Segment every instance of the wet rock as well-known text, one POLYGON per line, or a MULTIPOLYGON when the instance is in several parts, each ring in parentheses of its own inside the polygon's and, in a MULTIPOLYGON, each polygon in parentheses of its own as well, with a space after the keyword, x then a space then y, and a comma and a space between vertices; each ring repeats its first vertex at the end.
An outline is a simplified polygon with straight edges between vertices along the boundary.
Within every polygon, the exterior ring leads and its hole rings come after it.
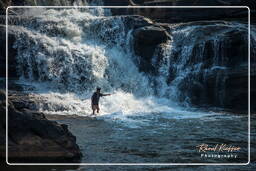
POLYGON ((6 67, 5 62, 6 64, 6 55, 5 57, 6 51, 6 44, 5 40, 6 42, 5 35, 5 28, 4 26, 0 26, 0 77, 5 77, 6 72, 5 74, 6 67))
MULTIPOLYGON (((13 45, 15 41, 15 34, 10 28, 8 31, 8 74, 9 78, 17 78, 18 76, 16 69, 17 64, 16 61, 17 50, 14 47, 13 49, 13 45)), ((6 75, 6 37, 6 28, 4 25, 0 25, 0 69, 0 77, 5 77, 6 75)))
POLYGON ((3 102, 6 98, 5 91, 4 90, 0 90, 0 101, 3 102))
MULTIPOLYGON (((153 24, 153 21, 148 18, 142 16, 136 15, 126 15, 122 16, 117 16, 121 18, 125 25, 128 29, 135 29, 146 26, 149 26, 153 24)), ((115 15, 114 17, 116 17, 115 15)))
MULTIPOLYGON (((212 106, 222 107, 228 109, 232 110, 235 112, 241 111, 247 113, 248 107, 248 70, 247 66, 243 67, 242 66, 234 69, 229 69, 221 73, 221 71, 216 71, 216 74, 209 75, 206 79, 205 82, 204 86, 201 90, 200 88, 201 93, 204 89, 205 95, 204 104, 208 104, 212 106), (215 88, 217 87, 221 87, 219 89, 215 88)), ((199 101, 201 100, 199 99, 195 99, 199 101)))
MULTIPOLYGON (((141 71, 152 74, 156 72, 155 67, 152 62, 152 58, 157 49, 160 49, 162 43, 166 43, 171 38, 167 31, 163 27, 156 25, 149 25, 151 26, 146 26, 135 29, 133 33, 134 37, 134 50, 135 54, 139 56, 139 67, 141 71)), ((158 61, 160 60, 159 58, 158 61)))
MULTIPOLYGON (((178 86, 179 90, 182 92, 181 101, 185 101, 185 99, 189 99, 191 104, 198 106, 208 106, 221 107, 225 109, 228 109, 234 112, 242 112, 247 113, 248 109, 248 50, 247 31, 235 30, 225 31, 222 36, 219 37, 217 41, 207 37, 218 30, 226 30, 226 28, 222 26, 213 28, 209 27, 210 28, 205 28, 199 32, 191 33, 189 41, 196 42, 191 47, 193 52, 182 57, 182 47, 188 45, 183 40, 181 46, 176 46, 176 51, 171 58, 172 63, 176 64, 181 57, 186 59, 184 62, 184 66, 188 68, 192 67, 200 66, 198 70, 192 70, 183 80, 178 86), (195 35, 199 33, 204 36, 195 35)), ((171 68, 169 83, 171 85, 176 73, 171 68)), ((256 72, 251 69, 251 80, 255 80, 256 72)), ((251 85, 251 95, 255 98, 255 88, 251 85)), ((256 103, 252 101, 251 106, 252 106, 251 110, 255 112, 256 103)), ((251 52, 251 59, 255 59, 255 53, 251 52)), ((196 23, 201 25, 204 23, 196 23)), ((251 81, 252 84, 256 81, 251 81)), ((175 64, 174 67, 170 67, 175 69, 175 64)), ((251 42, 254 43, 253 39, 251 42)))
MULTIPOLYGON (((9 162, 17 162, 21 161, 28 162, 34 162, 38 161, 43 162, 78 162, 82 155, 78 146, 76 143, 76 137, 69 132, 67 125, 59 124, 56 122, 47 120, 43 113, 38 112, 29 110, 30 109, 17 110, 15 106, 11 101, 9 101, 8 114, 8 123, 9 149, 8 147, 9 162)), ((2 158, 5 157, 5 138, 4 134, 5 130, 5 94, 2 90, 0 93, 1 101, 0 109, 1 115, 1 122, 0 130, 1 134, 0 149, 0 154, 2 158)))

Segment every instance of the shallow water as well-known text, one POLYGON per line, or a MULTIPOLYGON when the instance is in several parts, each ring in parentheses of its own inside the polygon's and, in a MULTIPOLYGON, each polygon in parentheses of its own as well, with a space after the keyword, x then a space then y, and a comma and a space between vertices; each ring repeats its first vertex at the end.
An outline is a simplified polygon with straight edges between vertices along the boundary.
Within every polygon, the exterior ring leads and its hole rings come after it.
POLYGON ((82 161, 86 163, 207 163, 247 163, 247 149, 248 125, 246 116, 235 116, 226 114, 207 116, 199 118, 184 118, 184 119, 168 117, 168 118, 161 114, 150 113, 146 115, 139 115, 128 117, 137 121, 136 127, 128 127, 117 120, 107 120, 103 117, 88 118, 82 119, 70 119, 58 120, 59 122, 67 124, 73 134, 77 136, 77 141, 84 155, 82 161), (216 144, 226 144, 241 147, 241 150, 232 154, 237 154, 237 158, 203 158, 198 150, 196 146, 203 143, 211 145, 216 144))
MULTIPOLYGON (((152 97, 140 98, 136 97, 131 94, 120 91, 115 92, 112 96, 102 98, 100 104, 101 112, 95 116, 91 116, 90 101, 89 94, 83 94, 61 93, 32 88, 24 91, 35 104, 35 110, 41 111, 50 116, 55 115, 58 122, 69 125, 69 129, 77 138, 77 142, 81 149, 83 154, 82 163, 246 163, 248 160, 248 116, 246 113, 242 114, 233 114, 225 112, 215 112, 210 109, 204 108, 204 111, 193 108, 185 108, 180 106, 165 99, 152 97), (207 154, 228 154, 237 155, 237 158, 222 158, 202 157, 197 146, 201 144, 206 144, 212 146, 224 144, 242 148, 237 152, 207 152, 207 154)), ((21 85, 19 81, 15 82, 17 85, 21 85)))

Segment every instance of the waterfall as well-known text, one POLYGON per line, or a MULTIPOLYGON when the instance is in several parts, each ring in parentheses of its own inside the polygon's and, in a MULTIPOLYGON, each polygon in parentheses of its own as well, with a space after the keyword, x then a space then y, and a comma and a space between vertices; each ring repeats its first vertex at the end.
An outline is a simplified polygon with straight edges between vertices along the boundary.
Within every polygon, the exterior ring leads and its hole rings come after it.
POLYGON ((72 9, 65 10, 47 10, 41 15, 31 20, 22 29, 18 28, 18 37, 14 46, 18 49, 18 70, 22 77, 30 80, 49 81, 58 88, 76 92, 83 91, 92 91, 95 87, 99 86, 109 91, 117 89, 121 89, 125 91, 145 91, 140 94, 148 93, 143 84, 147 84, 147 78, 141 73, 139 73, 137 68, 132 59, 133 54, 129 52, 129 40, 131 36, 126 30, 121 18, 116 18, 106 17, 93 9, 82 10, 72 9))
POLYGON ((175 103, 180 103, 186 106, 205 102, 220 105, 224 105, 226 93, 226 82, 229 78, 229 74, 234 67, 247 66, 247 25, 242 23, 221 21, 207 22, 198 22, 183 24, 169 24, 167 29, 171 37, 160 49, 156 49, 151 61, 152 65, 157 67, 157 75, 151 75, 145 72, 141 72, 138 63, 138 59, 133 50, 133 29, 124 22, 124 17, 112 16, 109 9, 95 8, 74 8, 72 9, 55 9, 27 10, 23 13, 27 18, 9 26, 9 30, 15 30, 16 39, 13 48, 17 49, 17 69, 21 81, 37 85, 46 90, 51 90, 50 94, 44 94, 46 99, 54 99, 46 104, 39 104, 38 108, 42 110, 63 111, 90 111, 90 102, 77 101, 79 97, 88 98, 96 87, 100 87, 107 92, 115 92, 116 96, 103 101, 106 107, 104 111, 123 110, 132 112, 149 110, 155 112, 173 110, 169 105, 175 103), (237 43, 241 45, 238 50, 230 51, 237 43), (240 50, 241 58, 233 56, 240 50), (88 107, 82 107, 85 103, 88 107), (213 102, 208 101, 211 97, 213 102), (65 102, 60 100, 66 98, 65 102), (233 39, 233 35, 238 36, 233 39), (141 106, 146 106, 142 110, 141 106))
MULTIPOLYGON (((226 81, 228 79, 228 75, 231 71, 244 66, 248 67, 248 28, 246 24, 244 24, 233 22, 224 22, 216 21, 214 22, 204 22, 194 23, 193 25, 183 24, 176 26, 170 26, 172 37, 173 35, 172 48, 169 54, 170 61, 168 81, 170 98, 182 101, 187 104, 196 103, 204 103, 207 101, 206 97, 212 92, 212 99, 217 101, 221 107, 224 103, 225 99, 226 81), (211 83, 208 82, 213 78, 211 83), (214 86, 214 89, 209 88, 214 86), (238 50, 234 48, 239 48, 238 50)), ((255 43, 255 38, 251 40, 255 43)))

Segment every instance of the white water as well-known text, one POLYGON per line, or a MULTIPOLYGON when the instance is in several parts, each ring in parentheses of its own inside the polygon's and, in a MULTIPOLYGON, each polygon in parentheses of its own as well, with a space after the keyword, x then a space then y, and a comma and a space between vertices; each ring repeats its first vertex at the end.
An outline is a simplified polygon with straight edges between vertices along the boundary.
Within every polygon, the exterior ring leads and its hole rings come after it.
MULTIPOLYGON (((51 114, 90 116, 92 112, 90 98, 96 87, 102 87, 102 90, 112 94, 112 96, 102 97, 100 103, 100 113, 96 116, 102 116, 106 119, 134 121, 126 117, 130 115, 137 115, 157 113, 167 113, 178 112, 184 114, 181 110, 177 110, 174 104, 168 99, 154 97, 149 82, 148 77, 138 71, 138 69, 133 60, 134 54, 129 51, 131 32, 125 32, 125 27, 119 18, 114 19, 108 18, 98 12, 87 10, 83 12, 75 9, 69 9, 60 11, 54 10, 41 11, 36 17, 22 27, 14 28, 18 30, 18 40, 15 42, 19 52, 18 58, 19 70, 22 73, 20 83, 34 86, 36 91, 29 94, 37 99, 37 110, 51 114)), ((195 113, 194 117, 199 117, 195 113)))
POLYGON ((91 15, 96 11, 80 12, 74 9, 60 11, 52 10, 48 10, 36 17, 36 25, 34 21, 26 25, 26 28, 19 29, 19 38, 16 43, 19 53, 18 57, 19 69, 23 76, 31 80, 48 81, 59 89, 78 92, 81 91, 91 91, 98 86, 108 91, 112 91, 119 88, 128 91, 144 94, 149 94, 150 90, 144 88, 148 85, 148 78, 139 73, 138 69, 132 60, 132 55, 127 48, 127 42, 129 42, 129 34, 125 33, 123 24, 121 19, 113 19, 102 16, 91 15))
MULTIPOLYGON (((183 92, 179 91, 179 87, 189 75, 192 72, 200 72, 202 69, 200 63, 188 67, 189 56, 192 52, 194 44, 191 40, 187 40, 188 34, 195 32, 198 27, 202 28, 204 26, 187 26, 182 29, 171 28, 174 39, 165 45, 164 56, 158 69, 160 74, 156 77, 152 77, 139 71, 131 46, 132 30, 127 30, 121 18, 108 16, 110 15, 109 10, 98 9, 76 9, 54 10, 55 9, 37 11, 30 20, 17 26, 12 26, 9 28, 17 31, 17 40, 14 47, 18 49, 18 69, 21 74, 20 83, 25 84, 33 85, 36 89, 31 92, 31 96, 37 98, 37 110, 51 114, 71 115, 90 116, 91 112, 90 96, 91 96, 96 87, 101 87, 104 93, 112 93, 112 96, 102 97, 100 101, 101 112, 96 116, 106 119, 129 122, 139 122, 135 119, 131 119, 130 116, 134 115, 138 116, 143 115, 162 115, 162 117, 181 119, 188 118, 199 118, 210 115, 216 115, 216 113, 190 112, 183 108, 178 106, 177 102, 183 92), (180 60, 174 64, 171 63, 171 57, 175 51, 179 43, 183 43, 180 60), (177 74, 171 86, 166 81, 169 76, 169 67, 175 68, 177 74), (152 84, 152 79, 157 83, 157 87, 152 84)), ((216 61, 216 65, 211 67, 212 70, 225 70, 224 66, 218 66, 216 61)), ((25 14, 29 16, 36 12, 30 11, 25 14)), ((218 39, 209 34, 209 39, 218 39)), ((146 123, 146 120, 140 120, 139 123, 146 123)), ((189 103, 189 99, 185 99, 184 102, 189 103)), ((232 30, 236 26, 232 26, 232 30)))
MULTIPOLYGON (((112 96, 102 97, 100 101, 100 112, 96 115, 98 119, 103 119, 107 121, 114 122, 122 123, 126 126, 133 128, 147 124, 153 118, 157 118, 159 117, 169 119, 183 119, 202 118, 209 119, 208 116, 215 116, 220 114, 209 111, 207 113, 205 112, 182 108, 170 102, 170 100, 163 98, 157 98, 152 96, 139 98, 130 93, 124 92, 120 90, 113 92, 112 96)), ((30 97, 36 100, 36 110, 43 112, 46 114, 69 115, 71 116, 76 115, 81 116, 92 117, 91 113, 92 113, 91 107, 90 94, 79 95, 72 93, 61 93, 48 91, 44 92, 40 92, 30 92, 30 97)))

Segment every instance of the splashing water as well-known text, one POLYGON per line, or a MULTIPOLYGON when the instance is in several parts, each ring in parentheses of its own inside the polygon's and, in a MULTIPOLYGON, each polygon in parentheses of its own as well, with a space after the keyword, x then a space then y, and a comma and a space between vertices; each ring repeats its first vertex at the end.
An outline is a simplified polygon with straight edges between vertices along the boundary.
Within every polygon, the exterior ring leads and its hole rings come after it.
POLYGON ((138 98, 139 96, 146 97, 152 94, 151 87, 148 87, 149 83, 148 77, 138 71, 137 65, 133 62, 133 54, 129 52, 130 46, 131 31, 126 32, 121 18, 109 18, 90 9, 79 10, 75 9, 57 10, 52 9, 43 11, 38 15, 25 23, 21 23, 22 26, 10 26, 17 31, 17 39, 14 47, 18 49, 18 69, 21 74, 20 84, 32 84, 40 94, 32 94, 36 97, 39 96, 37 101, 41 101, 37 105, 38 110, 46 113, 59 114, 74 114, 86 116, 91 114, 91 110, 90 97, 95 87, 102 87, 103 90, 113 93, 111 97, 106 97, 101 99, 102 107, 101 112, 105 114, 117 113, 124 114, 129 114, 141 112, 158 112, 162 110, 158 109, 154 109, 155 101, 152 99, 144 103, 143 100, 138 98))
MULTIPOLYGON (((218 56, 220 37, 227 33, 236 29, 246 30, 241 24, 237 25, 222 22, 213 24, 189 26, 185 25, 170 25, 170 31, 172 38, 163 47, 163 57, 160 62, 157 76, 151 76, 139 71, 132 48, 132 30, 127 29, 123 21, 122 17, 112 17, 109 9, 95 8, 86 8, 84 9, 46 9, 39 11, 31 18, 19 23, 15 26, 10 26, 10 29, 16 30, 16 41, 14 47, 18 50, 17 61, 18 65, 17 68, 20 74, 20 83, 34 85, 37 89, 30 95, 38 97, 37 109, 40 111, 53 114, 73 114, 87 116, 91 114, 90 96, 96 87, 101 87, 104 92, 114 93, 113 95, 101 98, 101 112, 98 116, 107 118, 109 117, 121 120, 129 120, 128 116, 133 115, 162 114, 167 117, 171 117, 180 119, 192 117, 197 118, 207 114, 200 112, 188 112, 177 105, 178 100, 190 104, 189 92, 184 90, 184 84, 200 84, 197 79, 202 76, 207 77, 208 72, 215 71, 221 72, 227 68, 223 63, 223 57, 218 56), (214 61, 206 67, 203 66, 206 40, 213 41, 214 56, 214 61), (199 46, 199 51, 194 60, 192 56, 195 46, 199 46), (217 25, 220 29, 212 33, 212 31, 217 25), (187 38, 192 36, 192 40, 187 38), (153 85, 152 82, 158 83, 153 85)), ((152 63, 156 62, 157 57, 152 57, 152 63)), ((31 16, 32 11, 24 13, 28 16, 31 16)), ((224 74, 220 74, 217 79, 221 79, 224 74)), ((220 83, 215 87, 219 88, 220 83)))

